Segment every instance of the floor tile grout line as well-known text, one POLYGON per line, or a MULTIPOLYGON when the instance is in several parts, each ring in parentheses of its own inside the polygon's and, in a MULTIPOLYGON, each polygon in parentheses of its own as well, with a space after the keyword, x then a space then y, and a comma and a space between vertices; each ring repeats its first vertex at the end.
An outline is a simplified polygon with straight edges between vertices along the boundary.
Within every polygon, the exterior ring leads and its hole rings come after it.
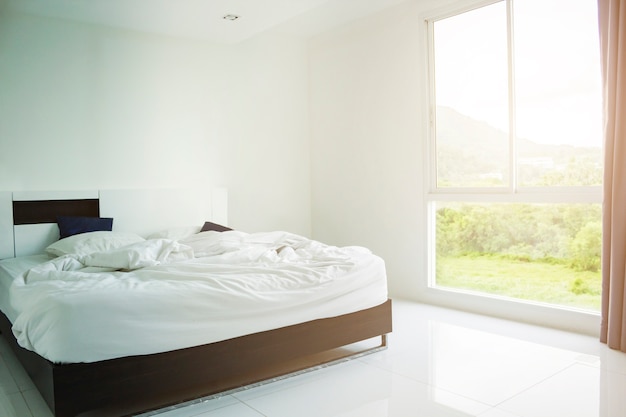
POLYGON ((362 361, 362 363, 404 378, 420 383, 424 384, 432 388, 446 392, 485 405, 489 409, 498 407, 502 404, 544 382, 566 371, 575 365, 580 365, 592 368, 594 367, 588 364, 582 363, 576 360, 536 382, 522 389, 516 393, 495 404, 490 404, 475 398, 470 397, 461 393, 441 387, 433 384, 429 381, 424 381, 407 374, 395 371, 373 363, 362 361))
POLYGON ((240 400, 241 403, 255 412, 259 414, 264 417, 268 417, 270 416, 260 411, 251 405, 245 402, 240 400))
POLYGON ((32 417, 33 415, 34 417, 34 411, 28 399, 24 394, 23 392, 19 392, 22 397, 32 417))
MULTIPOLYGON (((498 403, 493 407, 498 407, 504 403, 511 400, 516 397, 547 381, 553 378, 569 369, 570 369, 574 366, 580 364, 576 362, 571 363, 565 367, 554 373, 549 376, 545 377, 539 381, 530 385, 516 393, 516 394, 509 397, 498 403)), ((508 410, 504 410, 508 412, 508 410)))
POLYGON ((425 385, 429 388, 439 390, 443 392, 449 393, 454 395, 474 402, 485 406, 486 408, 485 412, 494 407, 496 407, 485 402, 451 390, 433 385, 432 383, 415 378, 409 375, 404 374, 390 369, 385 368, 373 363, 361 362, 364 364, 372 367, 380 371, 383 371, 395 376, 399 377, 404 378, 413 382, 425 385))

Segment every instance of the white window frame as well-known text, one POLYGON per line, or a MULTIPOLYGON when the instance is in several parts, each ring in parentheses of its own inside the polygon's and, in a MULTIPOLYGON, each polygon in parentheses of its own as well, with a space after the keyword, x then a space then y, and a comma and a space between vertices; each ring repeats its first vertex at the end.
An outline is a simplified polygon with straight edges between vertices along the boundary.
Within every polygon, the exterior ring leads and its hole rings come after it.
POLYGON ((435 203, 450 201, 485 203, 602 203, 602 186, 557 187, 517 187, 517 167, 515 143, 515 112, 513 50, 512 45, 513 39, 512 0, 467 0, 426 14, 422 17, 424 46, 427 53, 423 74, 425 95, 424 106, 425 133, 427 138, 424 160, 425 195, 424 200, 424 229, 427 233, 427 242, 423 256, 425 261, 424 278, 420 285, 425 301, 446 306, 517 320, 556 327, 595 335, 599 335, 600 313, 578 309, 492 295, 439 287, 435 286, 435 203), (503 187, 485 188, 479 187, 471 188, 437 187, 437 170, 435 122, 434 43, 433 22, 502 1, 506 2, 509 81, 509 165, 510 185, 503 187))

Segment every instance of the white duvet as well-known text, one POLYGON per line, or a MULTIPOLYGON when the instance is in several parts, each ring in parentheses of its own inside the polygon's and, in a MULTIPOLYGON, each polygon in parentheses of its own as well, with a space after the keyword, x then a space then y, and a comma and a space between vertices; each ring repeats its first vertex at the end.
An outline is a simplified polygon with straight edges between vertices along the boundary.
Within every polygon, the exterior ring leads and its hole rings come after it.
POLYGON ((10 289, 12 306, 18 313, 12 329, 21 345, 56 363, 89 362, 131 355, 155 353, 204 344, 310 320, 343 314, 378 305, 387 299, 384 261, 362 247, 333 247, 286 232, 255 233, 231 232, 204 232, 180 241, 162 239, 148 240, 110 251, 84 255, 66 255, 35 266, 15 279, 10 289))

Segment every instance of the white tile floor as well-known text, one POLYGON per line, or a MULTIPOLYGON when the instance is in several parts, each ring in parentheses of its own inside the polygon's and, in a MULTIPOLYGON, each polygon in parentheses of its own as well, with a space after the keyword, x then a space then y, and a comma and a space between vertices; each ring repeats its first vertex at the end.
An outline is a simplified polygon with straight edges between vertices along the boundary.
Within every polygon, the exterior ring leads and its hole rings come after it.
MULTIPOLYGON (((394 305, 394 331, 389 340, 389 350, 211 400, 159 413, 158 417, 284 417, 327 417, 331 416, 354 417, 445 417, 449 416, 516 417, 626 417, 626 354, 610 350, 595 338, 448 310, 430 306, 395 300, 394 305)), ((2 339, 0 344, 0 417, 47 417, 52 415, 2 339)))

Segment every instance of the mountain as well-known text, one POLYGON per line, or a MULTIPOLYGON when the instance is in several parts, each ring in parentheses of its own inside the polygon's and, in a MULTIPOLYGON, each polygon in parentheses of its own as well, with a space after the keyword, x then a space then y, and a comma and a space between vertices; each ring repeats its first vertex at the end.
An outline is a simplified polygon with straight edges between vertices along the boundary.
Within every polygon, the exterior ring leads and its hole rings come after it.
MULTIPOLYGON (((442 186, 508 186, 509 168, 509 138, 507 133, 488 124, 460 113, 448 107, 439 106, 436 113, 437 127, 437 162, 438 184, 442 186)), ((601 152, 600 148, 579 147, 568 145, 550 145, 542 144, 523 138, 517 138, 517 158, 520 176, 523 185, 555 185, 595 185, 600 183, 601 173, 601 152), (551 184, 556 181, 565 184, 551 184)))

